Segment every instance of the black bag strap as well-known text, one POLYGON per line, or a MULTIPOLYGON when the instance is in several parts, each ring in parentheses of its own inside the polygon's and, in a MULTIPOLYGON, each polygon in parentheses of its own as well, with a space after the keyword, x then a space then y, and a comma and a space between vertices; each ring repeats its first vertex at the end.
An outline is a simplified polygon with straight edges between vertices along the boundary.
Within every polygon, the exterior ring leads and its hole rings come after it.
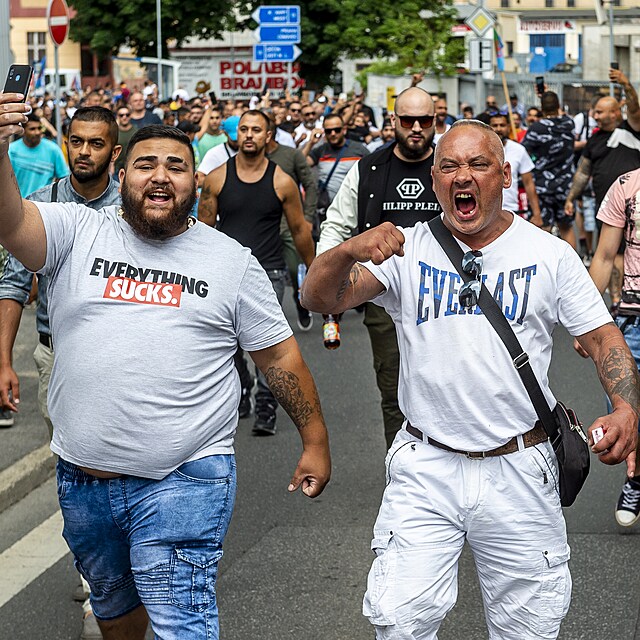
POLYGON ((52 186, 50 201, 51 202, 57 202, 58 198, 58 181, 55 181, 52 186))
POLYGON ((329 182, 342 156, 343 152, 348 146, 348 141, 345 141, 345 144, 341 148, 331 169, 327 177, 318 187, 322 190, 326 190, 329 182))
MULTIPOLYGON (((482 285, 478 305, 506 347, 516 369, 519 374, 539 418, 547 434, 551 440, 555 440, 558 430, 556 421, 530 364, 528 355, 523 349, 519 341, 497 303, 483 283, 482 285)), ((443 222, 441 217, 437 216, 428 223, 435 238, 441 246, 465 283, 474 279, 463 271, 462 266, 463 251, 443 222)))

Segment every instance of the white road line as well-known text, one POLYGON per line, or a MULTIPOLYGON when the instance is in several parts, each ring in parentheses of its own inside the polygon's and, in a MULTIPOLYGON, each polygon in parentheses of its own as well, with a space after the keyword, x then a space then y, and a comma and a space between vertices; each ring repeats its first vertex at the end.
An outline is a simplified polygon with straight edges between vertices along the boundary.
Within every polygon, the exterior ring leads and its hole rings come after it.
POLYGON ((0 555, 0 608, 2 606, 67 554, 69 550, 61 534, 63 526, 62 515, 59 510, 57 512, 14 544, 0 555))

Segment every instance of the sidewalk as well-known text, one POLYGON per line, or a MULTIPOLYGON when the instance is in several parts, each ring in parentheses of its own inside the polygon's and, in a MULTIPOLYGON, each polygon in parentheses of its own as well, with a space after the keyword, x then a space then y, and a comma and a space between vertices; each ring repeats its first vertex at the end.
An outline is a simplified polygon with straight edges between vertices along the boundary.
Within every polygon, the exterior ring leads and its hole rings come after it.
POLYGON ((21 324, 13 354, 13 366, 19 377, 21 404, 13 427, 0 429, 0 512, 21 499, 50 476, 54 470, 55 460, 49 449, 49 441, 47 429, 39 411, 37 400, 38 376, 32 355, 38 341, 35 320, 35 304, 24 310, 21 324))

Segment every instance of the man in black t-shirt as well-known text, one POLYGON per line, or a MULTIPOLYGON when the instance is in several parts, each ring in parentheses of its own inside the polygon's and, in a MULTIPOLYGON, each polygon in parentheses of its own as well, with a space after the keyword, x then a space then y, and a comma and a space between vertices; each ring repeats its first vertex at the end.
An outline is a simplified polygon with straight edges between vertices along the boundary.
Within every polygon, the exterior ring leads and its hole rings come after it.
MULTIPOLYGON (((350 238, 353 233, 360 233, 385 221, 389 221, 398 226, 407 227, 430 220, 442 211, 432 188, 431 168, 433 164, 434 104, 431 95, 419 87, 411 87, 398 95, 391 119, 395 130, 396 143, 385 147, 361 159, 348 172, 327 212, 327 218, 321 228, 321 235, 317 249, 318 255, 350 238)), ((367 302, 365 309, 365 320, 372 346, 377 382, 382 398, 382 408, 386 442, 390 446, 404 419, 398 405, 397 390, 399 367, 399 355, 395 326, 389 315, 381 307, 367 302)))
MULTIPOLYGON (((577 167, 565 205, 565 213, 572 216, 574 211, 574 201, 581 197, 591 178, 596 201, 596 211, 599 209, 609 188, 618 176, 640 168, 640 106, 637 93, 621 70, 609 69, 609 81, 622 85, 626 96, 627 120, 623 121, 620 103, 613 97, 603 97, 596 103, 593 116, 599 127, 591 136, 585 146, 577 167)), ((612 314, 616 314, 621 295, 624 243, 623 243, 616 258, 609 288, 612 305, 612 314)), ((599 228, 601 223, 597 220, 599 228)))

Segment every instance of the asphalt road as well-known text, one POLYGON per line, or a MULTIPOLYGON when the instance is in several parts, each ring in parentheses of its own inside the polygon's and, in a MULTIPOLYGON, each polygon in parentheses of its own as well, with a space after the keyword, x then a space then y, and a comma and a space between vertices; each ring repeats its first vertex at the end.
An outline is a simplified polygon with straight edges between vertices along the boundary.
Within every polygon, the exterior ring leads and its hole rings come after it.
MULTIPOLYGON (((286 488, 301 448, 296 430, 284 414, 279 415, 277 437, 257 439, 250 435, 251 419, 241 421, 237 439, 239 488, 236 508, 220 566, 219 593, 222 640, 372 640, 373 632, 361 614, 361 601, 372 556, 368 545, 384 482, 384 439, 368 339, 359 315, 349 311, 342 323, 342 347, 333 353, 323 349, 318 317, 311 333, 295 333, 317 382, 330 431, 334 477, 321 497, 312 501, 298 493, 290 496, 286 488)), ((640 559, 639 528, 620 533, 612 515, 624 473, 622 468, 608 468, 594 460, 587 486, 574 506, 566 512, 572 550, 573 603, 560 635, 561 640, 640 640, 638 617, 640 595, 634 570, 640 559)), ((0 640, 75 640, 80 634, 81 607, 70 598, 78 582, 68 552, 41 561, 48 570, 28 576, 44 543, 34 536, 57 510, 54 484, 51 480, 0 514, 0 561, 18 547, 24 555, 24 569, 14 576, 0 575, 0 587, 24 581, 24 586, 0 608, 0 640)), ((592 364, 574 354, 568 334, 558 329, 551 378, 557 396, 576 408, 586 424, 604 410, 604 400, 592 364)), ((0 433, 0 462, 19 458, 21 452, 35 446, 47 436, 35 408, 35 370, 27 355, 34 344, 33 317, 29 317, 20 333, 19 358, 24 383, 22 415, 14 428, 0 433)), ((460 565, 458 602, 441 629, 439 640, 487 639, 472 555, 465 549, 460 565)), ((292 305, 287 301, 288 316, 293 319, 292 305)))

